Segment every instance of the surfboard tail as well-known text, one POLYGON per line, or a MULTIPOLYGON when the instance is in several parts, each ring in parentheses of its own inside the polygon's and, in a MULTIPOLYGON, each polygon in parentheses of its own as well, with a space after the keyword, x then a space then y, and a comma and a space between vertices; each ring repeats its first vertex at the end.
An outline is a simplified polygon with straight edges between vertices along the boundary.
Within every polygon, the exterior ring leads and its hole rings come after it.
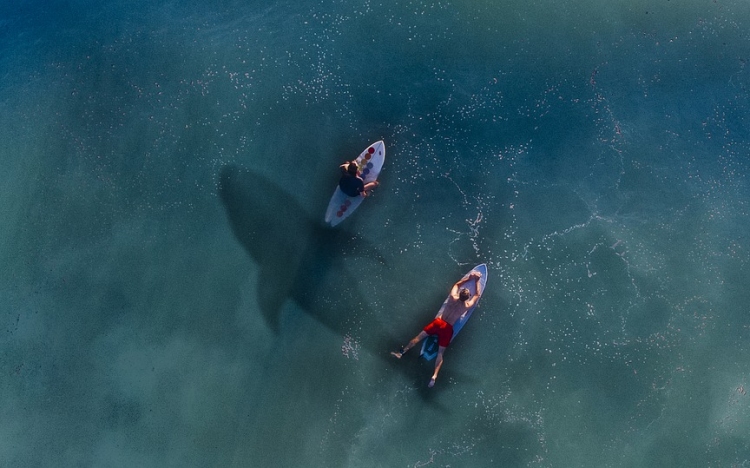
POLYGON ((420 354, 425 360, 430 361, 434 359, 438 352, 437 336, 430 336, 423 341, 423 342, 420 354))

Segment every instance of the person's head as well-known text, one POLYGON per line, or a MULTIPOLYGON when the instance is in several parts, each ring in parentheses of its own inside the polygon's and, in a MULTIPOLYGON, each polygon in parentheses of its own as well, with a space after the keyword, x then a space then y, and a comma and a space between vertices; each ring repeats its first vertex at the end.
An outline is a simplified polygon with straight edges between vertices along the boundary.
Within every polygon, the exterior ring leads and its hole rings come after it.
POLYGON ((356 163, 354 162, 350 162, 347 167, 347 170, 350 175, 356 176, 358 167, 356 163))
POLYGON ((459 300, 464 301, 468 300, 470 298, 471 294, 468 288, 461 288, 459 292, 459 300))

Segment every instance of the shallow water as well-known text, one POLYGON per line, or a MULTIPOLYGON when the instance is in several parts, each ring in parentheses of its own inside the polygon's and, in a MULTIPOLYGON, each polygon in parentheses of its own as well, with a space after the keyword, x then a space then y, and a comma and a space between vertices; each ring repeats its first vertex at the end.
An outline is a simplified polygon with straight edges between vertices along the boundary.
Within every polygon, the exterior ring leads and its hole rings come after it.
POLYGON ((25 2, 0 7, 0 197, 4 222, 0 224, 1 387, 0 458, 10 466, 744 466, 750 464, 748 268, 750 109, 750 5, 741 1, 665 2, 371 2, 275 2, 25 2), (448 352, 436 388, 426 389, 432 368, 412 353, 399 362, 387 356, 431 319, 455 280, 482 261, 489 265, 488 287, 477 312, 448 352), (336 182, 336 166, 380 138, 387 144, 380 188, 337 230, 319 225, 336 182))

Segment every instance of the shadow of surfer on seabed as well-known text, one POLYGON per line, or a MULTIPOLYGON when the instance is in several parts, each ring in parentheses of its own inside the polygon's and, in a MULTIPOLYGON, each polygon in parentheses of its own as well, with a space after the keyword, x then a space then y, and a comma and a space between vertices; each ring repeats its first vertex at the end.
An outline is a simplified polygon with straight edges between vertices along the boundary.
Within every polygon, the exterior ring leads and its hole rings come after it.
POLYGON ((453 337, 453 325, 470 311, 478 301, 482 294, 481 273, 473 270, 471 273, 454 284, 447 300, 437 317, 406 345, 397 352, 390 352, 393 356, 399 359, 410 349, 427 337, 436 335, 438 340, 438 351, 435 364, 434 372, 429 382, 428 387, 434 386, 443 362, 443 355, 445 350, 449 345, 453 337), (475 283, 475 293, 472 297, 469 288, 461 287, 473 279, 475 283))

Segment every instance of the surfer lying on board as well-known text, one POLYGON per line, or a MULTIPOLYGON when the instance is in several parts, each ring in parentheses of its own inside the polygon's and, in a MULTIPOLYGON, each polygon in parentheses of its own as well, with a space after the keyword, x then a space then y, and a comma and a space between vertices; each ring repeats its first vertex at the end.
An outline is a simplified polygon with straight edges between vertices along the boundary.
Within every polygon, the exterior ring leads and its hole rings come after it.
POLYGON ((436 359, 434 373, 427 387, 433 387, 443 363, 443 355, 453 336, 453 324, 475 305, 482 293, 480 279, 482 274, 476 271, 454 284, 449 297, 441 314, 429 324, 405 346, 397 352, 391 352, 392 355, 399 359, 410 349, 428 336, 437 335, 438 339, 438 353, 436 359), (461 286, 473 279, 475 280, 476 292, 472 298, 469 289, 461 286))
POLYGON ((376 187, 380 184, 376 181, 365 184, 363 179, 358 174, 358 166, 355 161, 343 163, 340 167, 342 174, 339 183, 340 189, 347 195, 351 197, 356 197, 360 195, 367 196, 368 192, 366 191, 376 187))

